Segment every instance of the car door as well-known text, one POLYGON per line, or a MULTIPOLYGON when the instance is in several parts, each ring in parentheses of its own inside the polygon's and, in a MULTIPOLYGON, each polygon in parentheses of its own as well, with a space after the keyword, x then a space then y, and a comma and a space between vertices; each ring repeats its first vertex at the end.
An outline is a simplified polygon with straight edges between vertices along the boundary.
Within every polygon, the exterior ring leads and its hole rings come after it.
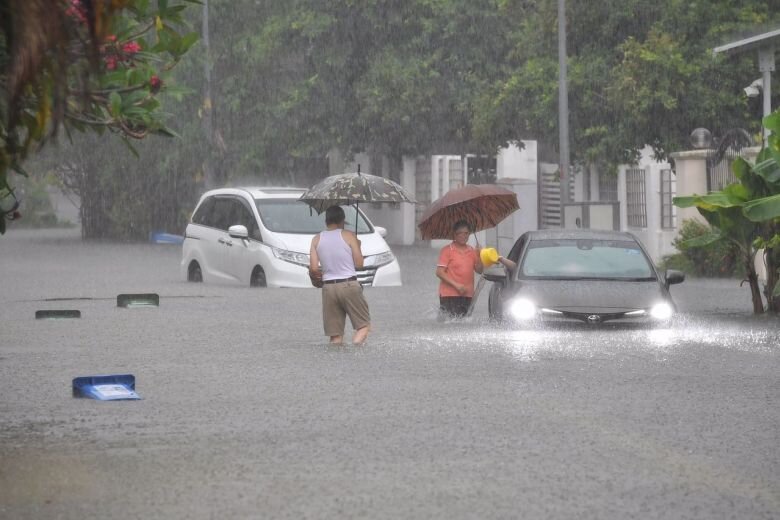
POLYGON ((225 246, 219 241, 224 239, 225 231, 220 228, 224 210, 218 202, 218 196, 210 196, 201 203, 193 216, 191 231, 188 231, 189 238, 192 239, 193 257, 199 262, 204 281, 213 281, 224 279, 223 268, 224 264, 225 246))
POLYGON ((249 285, 252 272, 257 265, 264 266, 263 258, 267 256, 269 248, 262 241, 262 236, 255 216, 248 202, 241 197, 237 197, 232 200, 233 208, 231 225, 242 225, 246 227, 248 232, 248 238, 244 239, 228 237, 227 258, 227 266, 226 271, 233 280, 244 285, 249 285))
MULTIPOLYGON (((506 276, 502 282, 493 282, 488 297, 488 303, 489 315, 491 319, 503 319, 504 301, 507 297, 507 293, 510 293, 516 273, 511 272, 505 268, 506 276)), ((517 264, 519 269, 523 249, 527 241, 527 234, 522 234, 515 243, 507 256, 507 258, 513 261, 517 264)))
POLYGON ((214 277, 222 281, 235 281, 235 277, 230 272, 230 250, 233 246, 234 240, 229 236, 228 231, 229 226, 233 224, 236 219, 236 202, 234 197, 227 195, 216 195, 213 213, 213 231, 210 236, 209 249, 209 260, 214 277))

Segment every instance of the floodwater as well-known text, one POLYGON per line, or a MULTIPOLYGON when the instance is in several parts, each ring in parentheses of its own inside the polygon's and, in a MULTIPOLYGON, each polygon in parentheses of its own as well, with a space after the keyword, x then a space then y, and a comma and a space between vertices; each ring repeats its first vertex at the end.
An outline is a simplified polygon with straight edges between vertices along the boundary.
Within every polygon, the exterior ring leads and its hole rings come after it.
POLYGON ((666 330, 511 330, 487 323, 486 290, 471 322, 437 323, 434 249, 394 247, 402 267, 405 287, 366 289, 374 329, 366 346, 328 347, 321 330, 319 292, 313 289, 255 289, 187 283, 178 279, 179 247, 166 245, 81 243, 75 230, 10 231, 0 242, 0 518, 616 518, 780 518, 780 329, 776 318, 750 317, 749 291, 734 280, 688 280, 672 291, 685 317, 679 325, 666 330), (141 401, 103 402, 72 398, 70 384, 73 377, 109 373, 134 373, 141 401), (118 293, 159 293, 160 308, 117 308, 118 293), (79 309, 81 319, 35 320, 36 309, 79 309))

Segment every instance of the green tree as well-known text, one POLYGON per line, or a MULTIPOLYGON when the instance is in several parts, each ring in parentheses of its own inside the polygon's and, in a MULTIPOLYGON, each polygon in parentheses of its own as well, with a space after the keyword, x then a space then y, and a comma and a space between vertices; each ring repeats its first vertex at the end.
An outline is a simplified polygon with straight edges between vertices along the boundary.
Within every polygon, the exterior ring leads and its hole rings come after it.
MULTIPOLYGON (((693 128, 705 126, 715 131, 736 127, 759 129, 751 110, 759 110, 740 94, 745 79, 755 72, 754 56, 742 55, 725 64, 723 58, 713 59, 711 49, 727 40, 738 31, 780 20, 778 3, 753 0, 736 3, 720 0, 709 2, 688 2, 673 0, 651 3, 640 0, 607 0, 602 2, 567 2, 570 127, 572 159, 579 164, 597 164, 607 169, 636 159, 638 151, 649 143, 660 157, 687 146, 688 135, 693 128)), ((557 12, 554 2, 508 2, 503 3, 506 14, 518 28, 511 34, 515 50, 507 56, 504 76, 497 79, 479 98, 479 115, 475 120, 475 134, 481 140, 492 143, 521 138, 532 138, 557 143, 557 12)))
MULTIPOLYGON (((151 134, 170 136, 175 134, 166 127, 157 94, 164 90, 175 96, 176 89, 168 85, 165 75, 197 40, 197 33, 187 32, 182 14, 189 0, 178 2, 158 0, 154 6, 149 0, 108 0, 85 2, 78 0, 0 0, 0 83, 5 88, 0 102, 0 201, 6 214, 8 201, 15 199, 9 177, 10 169, 23 174, 22 163, 30 154, 55 136, 62 126, 67 133, 91 131, 101 134, 107 130, 125 139, 141 139, 151 134)), ((6 218, 0 218, 0 233, 5 231, 6 218)))

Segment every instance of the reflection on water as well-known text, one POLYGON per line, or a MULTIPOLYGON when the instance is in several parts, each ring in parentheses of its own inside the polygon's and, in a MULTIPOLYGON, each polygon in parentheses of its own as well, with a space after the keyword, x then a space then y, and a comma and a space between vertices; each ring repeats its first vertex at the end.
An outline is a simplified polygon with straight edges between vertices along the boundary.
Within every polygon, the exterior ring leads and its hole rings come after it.
POLYGON ((745 323, 743 315, 737 320, 726 320, 703 316, 688 316, 666 326, 652 327, 644 325, 611 323, 597 327, 576 323, 525 329, 492 323, 483 318, 471 318, 444 321, 409 334, 406 340, 393 346, 405 345, 409 348, 428 349, 433 352, 464 351, 505 352, 515 360, 526 361, 553 358, 604 358, 628 355, 646 356, 665 361, 668 355, 689 348, 717 348, 757 353, 776 354, 780 351, 780 328, 773 322, 745 323))

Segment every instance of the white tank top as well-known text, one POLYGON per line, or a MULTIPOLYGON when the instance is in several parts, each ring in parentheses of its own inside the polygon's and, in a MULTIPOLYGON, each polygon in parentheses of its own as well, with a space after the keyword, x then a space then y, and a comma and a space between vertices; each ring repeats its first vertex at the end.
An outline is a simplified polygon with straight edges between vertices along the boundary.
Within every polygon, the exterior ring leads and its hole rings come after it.
POLYGON ((342 229, 335 229, 320 232, 320 238, 316 249, 319 257, 322 269, 324 281, 338 279, 344 279, 356 276, 356 272, 351 248, 344 240, 341 234, 342 229))

